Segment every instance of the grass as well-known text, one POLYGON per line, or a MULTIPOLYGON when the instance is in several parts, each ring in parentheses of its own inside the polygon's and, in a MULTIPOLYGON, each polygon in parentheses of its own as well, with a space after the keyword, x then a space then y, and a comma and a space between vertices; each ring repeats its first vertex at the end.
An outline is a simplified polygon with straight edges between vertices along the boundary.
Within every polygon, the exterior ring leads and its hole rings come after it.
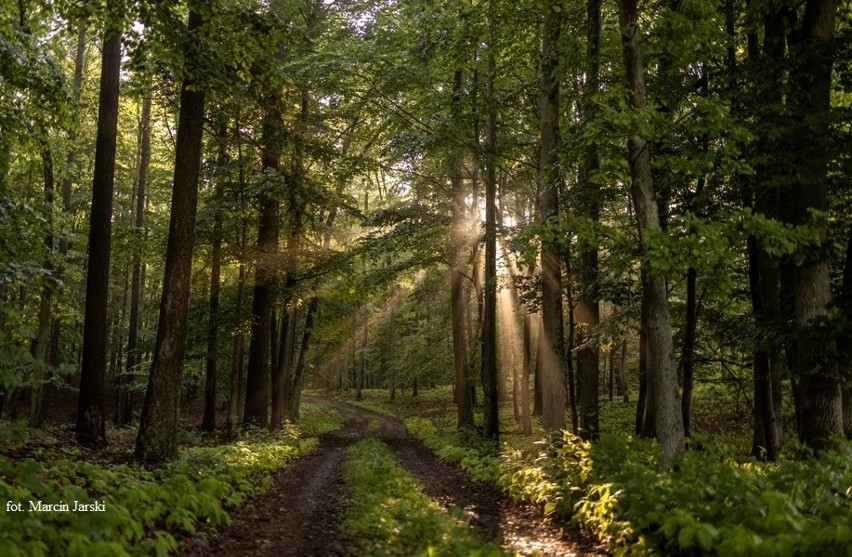
POLYGON ((399 466, 391 450, 375 438, 368 438, 351 447, 345 469, 347 488, 350 492, 351 502, 342 526, 344 532, 355 541, 359 554, 378 556, 487 556, 503 555, 501 548, 480 541, 464 523, 462 517, 445 512, 438 503, 426 496, 421 483, 399 466))
MULTIPOLYGON (((694 432, 711 431, 713 435, 697 433, 688 450, 669 473, 659 470, 656 442, 632 436, 634 404, 601 401, 602 440, 590 445, 566 432, 561 438, 545 440, 539 428, 537 435, 525 438, 511 433, 503 435, 500 449, 474 435, 456 430, 450 389, 436 389, 421 399, 390 403, 385 392, 366 392, 362 405, 403 418, 409 430, 444 460, 464 468, 474 479, 495 484, 515 499, 538 505, 542 512, 573 523, 602 542, 615 554, 693 555, 698 554, 783 556, 820 554, 852 556, 852 444, 846 443, 838 452, 828 452, 815 459, 788 439, 787 459, 777 463, 758 462, 748 456, 751 423, 747 402, 719 384, 700 384, 696 390, 694 432)), ((502 405, 504 431, 515 431, 510 406, 502 405)), ((785 421, 790 420, 791 408, 784 408, 785 421)))

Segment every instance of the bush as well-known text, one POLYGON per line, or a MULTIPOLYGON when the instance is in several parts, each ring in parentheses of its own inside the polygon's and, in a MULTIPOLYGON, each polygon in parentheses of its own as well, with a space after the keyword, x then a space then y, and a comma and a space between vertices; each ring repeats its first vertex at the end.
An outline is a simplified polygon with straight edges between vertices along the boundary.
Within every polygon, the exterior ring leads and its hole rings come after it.
MULTIPOLYGON (((227 508, 236 505, 252 494, 267 489, 271 484, 271 473, 313 449, 317 443, 316 438, 303 438, 299 427, 288 426, 276 432, 254 430, 232 444, 207 447, 192 447, 184 450, 182 456, 158 469, 150 470, 140 465, 116 465, 85 460, 79 450, 63 459, 43 449, 37 451, 35 457, 16 460, 0 456, 0 498, 23 505, 23 512, 6 511, 0 517, 0 556, 81 555, 164 555, 177 549, 176 532, 195 533, 200 526, 215 527, 228 522, 227 508), (40 512, 28 512, 30 501, 48 504, 66 503, 70 508, 40 512), (104 512, 74 512, 74 501, 85 503, 100 501, 104 503, 104 512)), ((315 433, 328 431, 340 425, 343 420, 339 417, 307 421, 307 429, 315 433)), ((325 414, 334 411, 328 406, 325 414)))

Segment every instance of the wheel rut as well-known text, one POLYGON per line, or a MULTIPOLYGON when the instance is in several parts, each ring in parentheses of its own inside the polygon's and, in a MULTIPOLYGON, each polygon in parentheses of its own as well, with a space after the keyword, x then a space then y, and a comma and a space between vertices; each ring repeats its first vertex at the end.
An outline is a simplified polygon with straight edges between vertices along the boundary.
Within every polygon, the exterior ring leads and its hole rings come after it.
POLYGON ((275 475, 270 489, 232 511, 230 525, 208 538, 196 537, 184 541, 181 554, 187 556, 227 555, 232 556, 350 556, 352 545, 339 528, 347 506, 344 476, 344 464, 349 446, 368 436, 375 436, 395 452, 401 465, 425 485, 425 493, 449 510, 455 506, 463 511, 469 524, 482 539, 502 545, 522 555, 583 555, 596 553, 594 546, 577 542, 577 534, 544 522, 530 509, 514 505, 495 489, 471 481, 464 472, 441 461, 418 440, 412 436, 398 420, 341 402, 333 402, 346 418, 343 428, 322 437, 316 450, 275 475), (379 428, 371 427, 369 422, 378 422, 379 428))

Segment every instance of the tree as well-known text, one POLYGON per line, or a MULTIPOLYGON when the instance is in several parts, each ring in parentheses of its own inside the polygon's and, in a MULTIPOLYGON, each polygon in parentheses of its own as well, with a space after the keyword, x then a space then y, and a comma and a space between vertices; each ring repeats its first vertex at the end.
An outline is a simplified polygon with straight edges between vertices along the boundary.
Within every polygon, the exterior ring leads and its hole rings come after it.
MULTIPOLYGON (((833 57, 831 45, 835 30, 835 20, 838 4, 837 0, 810 0, 805 3, 800 43, 790 46, 796 58, 789 78, 794 86, 792 101, 800 112, 803 124, 797 128, 800 149, 796 151, 796 159, 802 170, 793 188, 794 223, 811 227, 815 232, 818 246, 826 240, 827 223, 824 214, 828 207, 827 175, 831 156, 828 116, 830 112, 833 57)), ((794 362, 794 387, 800 391, 800 440, 817 450, 835 447, 835 437, 842 434, 842 407, 840 381, 838 376, 836 342, 833 335, 822 333, 822 322, 829 316, 831 300, 831 282, 828 262, 823 250, 806 245, 802 260, 796 262, 794 274, 794 291, 795 323, 798 329, 794 362)))
POLYGON ((488 43, 486 88, 487 92, 486 109, 486 135, 485 158, 486 175, 485 186, 485 231, 484 302, 482 344, 482 379, 485 406, 484 417, 484 436, 495 440, 499 439, 497 345, 496 325, 497 313, 496 238, 496 195, 497 183, 496 170, 497 128, 497 111, 495 94, 496 64, 496 25, 494 8, 495 0, 490 0, 488 17, 491 35, 488 43))
MULTIPOLYGON (((643 324, 648 329, 648 354, 650 361, 648 372, 654 404, 656 437, 661 446, 661 463, 664 468, 668 468, 676 454, 682 449, 684 435, 682 417, 678 403, 676 377, 673 361, 673 349, 665 277, 648 263, 649 236, 658 233, 661 229, 651 172, 649 141, 633 130, 628 140, 628 157, 631 181, 631 192, 636 215, 643 257, 641 272, 643 303, 647 309, 647 313, 643 312, 643 324)), ((637 114, 633 117, 641 117, 641 113, 646 107, 644 77, 639 16, 636 0, 619 0, 619 14, 629 105, 637 114)))
POLYGON ((104 34, 99 98, 98 123, 89 236, 89 252, 81 370, 80 395, 78 408, 76 438, 82 444, 90 446, 105 444, 105 420, 104 381, 106 370, 107 308, 107 291, 109 286, 112 202, 115 167, 116 137, 118 118, 119 77, 121 62, 121 32, 109 24, 104 34))
POLYGON ((174 458, 176 451, 182 370, 186 340, 186 328, 191 278, 192 254, 195 241, 195 224, 201 156, 205 98, 204 87, 195 74, 201 67, 202 53, 200 48, 203 20, 197 6, 191 9, 188 18, 184 76, 182 80, 169 231, 159 317, 154 353, 136 444, 135 457, 147 461, 161 461, 174 458))
MULTIPOLYGON (((141 252, 136 251, 132 265, 130 315, 125 378, 118 380, 116 422, 120 425, 129 425, 132 419, 132 394, 128 386, 140 358, 138 347, 141 295, 144 288, 143 279, 143 266, 141 252)), ((147 94, 143 101, 140 123, 140 140, 139 159, 136 179, 135 234, 140 242, 144 236, 147 174, 150 160, 151 110, 152 98, 147 94)))
MULTIPOLYGON (((468 305, 465 289, 465 268, 466 256, 464 248, 468 245, 467 230, 467 212, 465 204, 465 190, 463 176, 463 152, 460 146, 456 149, 450 167, 452 195, 450 248, 451 252, 450 279, 451 299, 451 321, 454 363, 455 392, 457 411, 457 428, 474 428, 473 400, 471 396, 469 375, 468 342, 466 331, 468 305)), ((454 122, 459 122, 461 118, 464 73, 460 68, 454 71, 454 83, 452 105, 454 122)))
POLYGON ((540 174, 538 196, 538 211, 543 230, 541 249, 542 297, 542 321, 540 348, 540 365, 536 372, 541 375, 542 407, 542 423, 547 430, 559 430, 565 428, 566 398, 566 387, 562 365, 563 351, 563 323, 560 252, 556 229, 559 211, 559 193, 562 181, 558 161, 559 137, 559 79, 555 74, 558 64, 557 47, 560 41, 564 3, 544 7, 541 49, 539 107, 540 117, 540 174))
MULTIPOLYGON (((577 373, 579 382, 580 422, 579 433, 583 439, 596 439, 599 435, 598 407, 599 403, 599 350, 592 334, 600 319, 598 285, 598 248, 594 245, 582 248, 581 256, 579 295, 574 310, 575 327, 577 331, 577 373)), ((587 62, 585 98, 584 102, 587 121, 594 117, 596 97, 600 88, 600 60, 601 0, 587 0, 587 62)), ((579 185, 581 189, 580 196, 584 216, 595 224, 599 219, 599 193, 595 184, 600 165, 597 147, 593 143, 586 146, 579 185)))

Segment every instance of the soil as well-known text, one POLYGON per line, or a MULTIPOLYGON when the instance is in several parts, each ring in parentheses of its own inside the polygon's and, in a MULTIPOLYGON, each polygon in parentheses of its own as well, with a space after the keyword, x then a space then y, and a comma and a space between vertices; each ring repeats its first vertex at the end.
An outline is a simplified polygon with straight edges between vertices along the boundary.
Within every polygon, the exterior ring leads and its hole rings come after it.
POLYGON ((317 450, 276 475, 270 490, 233 510, 229 526, 208 538, 200 537, 184 540, 182 555, 189 556, 223 555, 228 556, 352 556, 348 541, 338 528, 347 504, 342 472, 348 446, 369 435, 375 435, 395 452, 401 465, 422 482, 428 495, 448 508, 459 507, 469 518, 469 523, 483 539, 497 543, 516 554, 558 556, 600 554, 600 548, 583 540, 578 533, 541 519, 534 510, 513 504, 494 489, 471 481, 462 471, 439 460, 397 420, 343 403, 335 403, 346 416, 346 423, 340 430, 323 436, 317 450), (371 421, 379 424, 378 429, 369 426, 371 421))

